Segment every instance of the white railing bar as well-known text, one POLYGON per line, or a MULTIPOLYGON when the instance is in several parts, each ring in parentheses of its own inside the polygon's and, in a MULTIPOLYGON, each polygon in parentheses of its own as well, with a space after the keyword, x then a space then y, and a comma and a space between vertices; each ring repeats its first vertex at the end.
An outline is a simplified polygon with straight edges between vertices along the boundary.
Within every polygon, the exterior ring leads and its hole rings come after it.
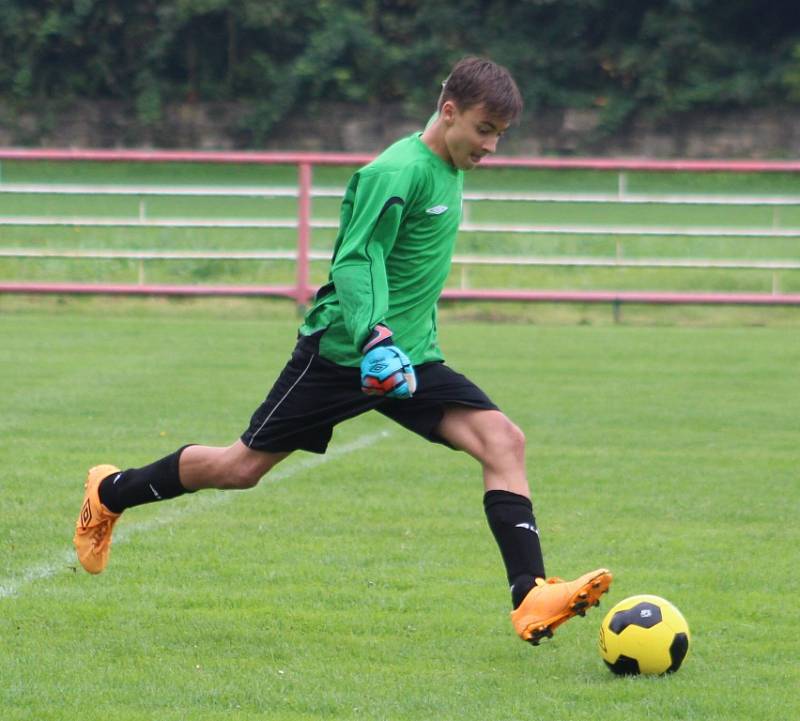
MULTIPOLYGON (((453 264, 462 265, 560 266, 584 267, 706 268, 772 270, 800 270, 800 260, 767 260, 651 258, 635 258, 507 256, 457 255, 453 257, 453 264)), ((297 260, 296 251, 288 250, 262 251, 196 251, 76 250, 1 248, 0 257, 92 259, 177 260, 297 260)), ((308 258, 317 261, 326 261, 330 259, 330 251, 311 251, 308 258)))
MULTIPOLYGON (((734 205, 778 205, 783 206, 800 205, 800 196, 794 195, 649 194, 635 193, 579 193, 464 191, 464 200, 475 202, 485 201, 581 203, 734 205)), ((297 198, 298 188, 287 186, 177 186, 86 184, 48 184, 0 183, 0 193, 35 194, 135 195, 140 196, 200 196, 257 197, 282 197, 297 198)), ((327 198, 341 198, 345 188, 318 187, 311 190, 312 197, 327 198)))
POLYGON ((77 194, 89 195, 186 196, 270 197, 297 197, 299 193, 297 187, 281 186, 192 186, 115 185, 105 184, 40 184, 0 183, 0 193, 72 195, 77 194))
MULTIPOLYGON (((715 226, 677 226, 583 225, 577 226, 557 225, 491 224, 465 223, 460 226, 461 232, 470 233, 480 232, 549 235, 597 235, 652 236, 733 237, 800 237, 800 228, 730 228, 715 226)), ((201 219, 167 218, 158 219, 136 218, 60 217, 0 216, 0 226, 64 226, 103 227, 240 228, 267 228, 290 229, 297 228, 297 219, 201 219)), ((315 229, 335 229, 339 227, 339 220, 313 220, 310 225, 315 229)))
POLYGON ((607 267, 682 268, 699 268, 774 270, 793 270, 800 269, 800 260, 779 260, 769 261, 725 259, 627 258, 581 257, 554 257, 474 256, 453 256, 453 264, 532 266, 607 267))
POLYGON ((630 193, 623 195, 616 194, 558 193, 487 192, 464 192, 464 199, 469 201, 552 202, 631 204, 690 204, 713 205, 800 205, 800 196, 778 195, 765 196, 757 195, 699 195, 677 194, 650 194, 630 193))
MULTIPOLYGON (((297 260, 297 250, 253 251, 170 251, 148 250, 141 251, 133 250, 76 250, 0 248, 0 257, 99 259, 171 260, 297 260)), ((310 251, 309 258, 313 260, 330 260, 331 252, 310 251)))
POLYGON ((461 232, 479 232, 554 235, 611 235, 634 236, 686 236, 709 237, 800 237, 800 228, 730 228, 715 226, 684 226, 582 225, 578 226, 562 225, 532 225, 463 223, 460 228, 461 232))
MULTIPOLYGON (((800 205, 800 195, 746 195, 696 194, 659 194, 629 193, 621 196, 615 193, 571 193, 535 192, 473 191, 464 191, 463 200, 472 202, 489 201, 518 202, 594 203, 603 204, 675 204, 698 205, 789 206, 800 205)), ((345 188, 313 188, 311 197, 342 197, 345 188)))
MULTIPOLYGON (((74 226, 97 227, 167 227, 244 228, 279 228, 296 229, 298 224, 296 219, 234 219, 230 218, 210 219, 165 218, 159 219, 81 217, 77 216, 66 217, 62 216, 39 217, 23 216, 8 216, 0 218, 0 225, 21 226, 74 226)), ((338 221, 318 221, 316 228, 338 227, 338 221)))

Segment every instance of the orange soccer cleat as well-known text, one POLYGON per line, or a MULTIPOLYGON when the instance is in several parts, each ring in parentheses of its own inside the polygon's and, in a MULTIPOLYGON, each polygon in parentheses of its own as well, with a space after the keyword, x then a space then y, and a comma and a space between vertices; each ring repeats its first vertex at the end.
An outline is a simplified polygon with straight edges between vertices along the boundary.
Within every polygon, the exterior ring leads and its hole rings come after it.
POLYGON ((76 525, 76 530, 73 540, 79 561, 86 571, 96 574, 104 570, 109 558, 113 526, 121 514, 111 512, 99 501, 98 488, 101 481, 108 476, 121 470, 113 465, 103 464, 89 469, 87 476, 84 499, 76 525))
POLYGON ((541 639, 552 637, 555 629, 563 623, 576 615, 584 616, 589 607, 598 606, 600 597, 609 590, 613 575, 606 569, 601 568, 583 575, 575 580, 568 582, 559 578, 537 579, 537 584, 528 593, 518 608, 511 612, 511 619, 515 630, 522 639, 538 646, 541 639))

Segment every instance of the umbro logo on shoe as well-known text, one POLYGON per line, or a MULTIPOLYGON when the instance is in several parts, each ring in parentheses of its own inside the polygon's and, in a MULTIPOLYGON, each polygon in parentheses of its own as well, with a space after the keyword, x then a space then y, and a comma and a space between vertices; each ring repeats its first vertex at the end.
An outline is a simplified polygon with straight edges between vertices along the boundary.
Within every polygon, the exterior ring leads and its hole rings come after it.
POLYGON ((88 527, 92 520, 92 516, 91 507, 89 499, 86 500, 81 509, 80 516, 80 523, 82 528, 85 529, 88 527))
POLYGON ((438 215, 442 214, 448 210, 448 206, 444 205, 437 205, 430 208, 425 211, 427 214, 434 215, 438 215))

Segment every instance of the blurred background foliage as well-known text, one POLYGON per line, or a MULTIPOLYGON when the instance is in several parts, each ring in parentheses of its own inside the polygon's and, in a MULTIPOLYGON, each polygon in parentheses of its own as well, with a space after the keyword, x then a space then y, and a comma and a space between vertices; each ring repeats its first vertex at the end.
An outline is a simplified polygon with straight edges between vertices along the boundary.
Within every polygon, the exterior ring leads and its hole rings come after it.
POLYGON ((743 0, 301 0, 0 0, 0 96, 8 106, 31 107, 50 101, 123 99, 143 124, 158 122, 166 102, 246 101, 251 110, 245 121, 257 138, 283 119, 314 110, 317 103, 333 101, 369 105, 399 103, 410 112, 431 108, 431 90, 463 54, 484 54, 508 66, 519 81, 529 113, 548 108, 599 108, 601 129, 611 132, 637 116, 657 120, 686 111, 800 103, 800 4, 743 0))

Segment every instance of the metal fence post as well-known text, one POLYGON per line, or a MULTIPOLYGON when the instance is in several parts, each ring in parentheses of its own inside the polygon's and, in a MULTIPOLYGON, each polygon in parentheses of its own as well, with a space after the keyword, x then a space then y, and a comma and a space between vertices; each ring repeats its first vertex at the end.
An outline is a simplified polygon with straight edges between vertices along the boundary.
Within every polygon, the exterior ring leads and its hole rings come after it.
POLYGON ((297 260, 296 299, 299 314, 303 314, 310 296, 309 281, 309 262, 311 217, 311 197, 312 167, 309 162, 300 162, 298 166, 298 181, 299 185, 298 204, 298 237, 297 260))

